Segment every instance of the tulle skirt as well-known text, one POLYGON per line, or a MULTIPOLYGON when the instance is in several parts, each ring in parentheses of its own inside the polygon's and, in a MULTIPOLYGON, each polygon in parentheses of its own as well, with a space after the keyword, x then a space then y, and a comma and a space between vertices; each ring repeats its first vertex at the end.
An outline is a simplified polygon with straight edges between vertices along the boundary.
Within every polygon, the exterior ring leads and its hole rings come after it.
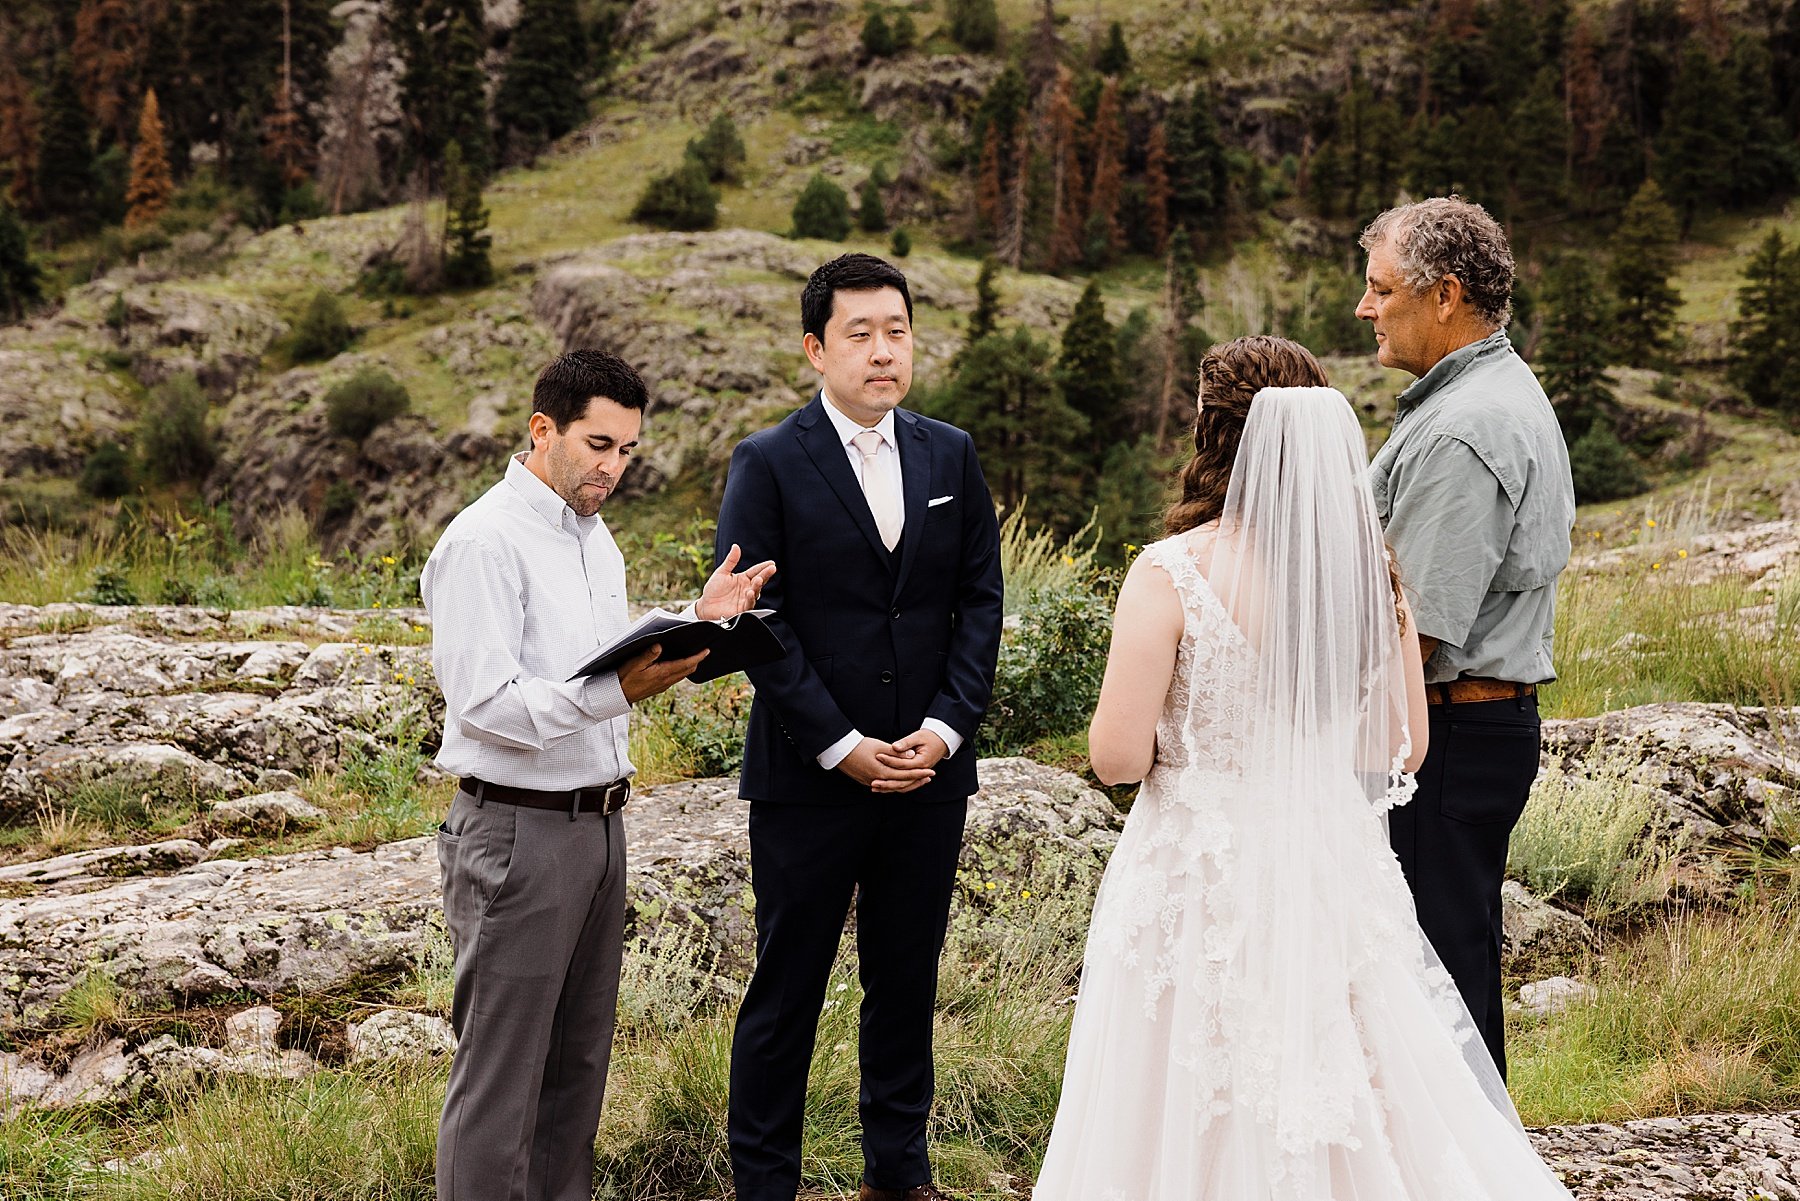
POLYGON ((1230 773, 1157 770, 1145 783, 1096 898, 1058 1114, 1033 1201, 1533 1201, 1570 1196, 1533 1150, 1454 986, 1424 939, 1382 820, 1352 781, 1274 793, 1230 773))

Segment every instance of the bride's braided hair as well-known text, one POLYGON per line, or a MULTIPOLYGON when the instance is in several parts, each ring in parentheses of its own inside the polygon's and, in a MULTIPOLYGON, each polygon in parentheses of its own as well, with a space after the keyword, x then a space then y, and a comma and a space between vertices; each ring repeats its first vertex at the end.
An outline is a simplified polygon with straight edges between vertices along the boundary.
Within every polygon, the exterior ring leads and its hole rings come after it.
MULTIPOLYGON (((1292 340, 1268 335, 1251 335, 1210 347, 1198 367, 1199 406, 1194 428, 1194 456, 1180 474, 1180 497, 1167 509, 1164 519, 1166 535, 1173 536, 1217 520, 1222 514, 1232 471, 1250 407, 1257 392, 1264 387, 1329 386, 1325 372, 1311 352, 1292 340)), ((1402 591, 1397 568, 1389 555, 1389 572, 1396 599, 1396 613, 1404 627, 1404 617, 1399 607, 1402 591)))

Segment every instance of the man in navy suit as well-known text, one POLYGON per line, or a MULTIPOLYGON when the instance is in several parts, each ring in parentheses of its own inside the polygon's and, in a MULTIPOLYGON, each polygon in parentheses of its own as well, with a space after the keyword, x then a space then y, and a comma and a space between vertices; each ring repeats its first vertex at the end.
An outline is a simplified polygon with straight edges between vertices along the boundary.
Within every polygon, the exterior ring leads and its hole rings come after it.
POLYGON ((787 655, 748 673, 755 688, 739 794, 751 802, 749 824, 757 931, 757 964, 738 1017, 732 1053, 729 1139, 738 1201, 793 1201, 798 1187, 804 1100, 817 1023, 844 921, 853 897, 861 983, 860 1102, 865 1168, 859 1201, 938 1201, 925 1143, 933 1089, 931 1030, 937 975, 969 796, 977 789, 973 740, 992 688, 1003 620, 998 525, 972 442, 964 431, 899 408, 912 380, 912 304, 905 276, 882 259, 850 253, 815 270, 802 293, 804 350, 822 377, 822 390, 803 410, 743 441, 734 452, 717 531, 720 552, 737 542, 748 561, 776 560, 784 569, 761 594, 787 655))

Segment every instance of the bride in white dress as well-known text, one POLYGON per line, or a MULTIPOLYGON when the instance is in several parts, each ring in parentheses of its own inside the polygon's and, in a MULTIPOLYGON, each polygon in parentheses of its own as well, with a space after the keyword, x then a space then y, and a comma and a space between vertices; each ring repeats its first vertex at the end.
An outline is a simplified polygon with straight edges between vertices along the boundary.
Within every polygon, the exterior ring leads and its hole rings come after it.
POLYGON ((1164 540, 1144 549, 1121 589, 1106 677, 1089 739, 1095 772, 1106 782, 1144 781, 1096 899, 1056 1122, 1033 1201, 1530 1201, 1570 1196, 1533 1150, 1453 984, 1426 942, 1385 831, 1385 809, 1408 800, 1427 731, 1418 642, 1389 564, 1367 481, 1364 440, 1350 407, 1306 350, 1281 338, 1250 337, 1212 349, 1204 359, 1195 454, 1164 540))

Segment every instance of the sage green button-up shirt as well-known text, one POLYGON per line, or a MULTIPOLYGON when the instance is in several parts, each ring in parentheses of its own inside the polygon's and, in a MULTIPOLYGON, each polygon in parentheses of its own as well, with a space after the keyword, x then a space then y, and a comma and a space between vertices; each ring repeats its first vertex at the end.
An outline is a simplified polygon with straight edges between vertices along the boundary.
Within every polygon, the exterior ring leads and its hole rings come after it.
POLYGON ((1401 394, 1393 434, 1371 462, 1371 481, 1379 513, 1402 575, 1420 633, 1443 643, 1424 666, 1428 683, 1472 676, 1527 683, 1551 681, 1555 582, 1570 556, 1574 501, 1567 450, 1553 409, 1528 365, 1516 353, 1503 329, 1450 354, 1401 394))

